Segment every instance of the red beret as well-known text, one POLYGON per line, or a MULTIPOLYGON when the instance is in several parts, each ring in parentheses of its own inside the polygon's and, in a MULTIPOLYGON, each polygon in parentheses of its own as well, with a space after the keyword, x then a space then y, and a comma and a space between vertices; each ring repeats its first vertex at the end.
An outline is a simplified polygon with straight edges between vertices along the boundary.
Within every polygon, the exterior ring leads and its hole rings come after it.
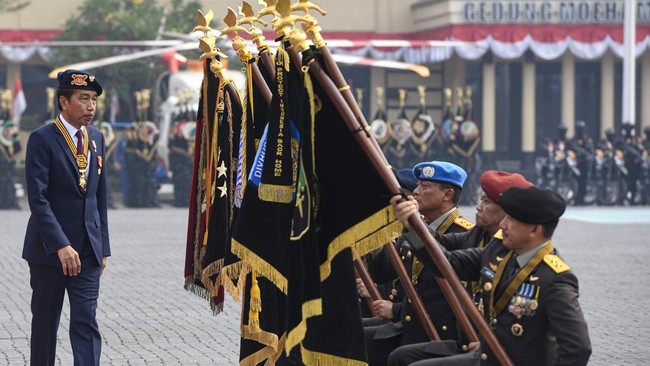
POLYGON ((525 188, 534 185, 525 179, 521 174, 505 172, 503 171, 490 170, 483 173, 480 178, 480 184, 483 191, 490 200, 500 205, 501 198, 501 194, 508 189, 512 187, 521 187, 525 188))

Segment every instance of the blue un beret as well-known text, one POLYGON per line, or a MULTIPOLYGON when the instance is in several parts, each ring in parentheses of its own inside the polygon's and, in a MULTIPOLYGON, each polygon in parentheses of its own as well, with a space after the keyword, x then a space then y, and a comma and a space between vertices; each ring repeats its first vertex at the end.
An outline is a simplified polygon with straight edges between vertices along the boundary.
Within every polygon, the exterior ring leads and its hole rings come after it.
POLYGON ((417 187, 418 183, 418 179, 414 175, 413 169, 409 168, 405 168, 407 169, 402 169, 396 172, 395 175, 400 186, 409 190, 414 191, 417 187))
POLYGON ((464 183, 467 177, 467 173, 460 167, 452 163, 439 161, 432 161, 430 162, 425 162, 417 164, 413 169, 413 173, 418 180, 446 183, 456 186, 462 189, 464 183))
POLYGON ((545 224, 557 221, 564 212, 566 208, 566 201, 557 193, 548 189, 541 189, 535 186, 528 187, 512 187, 501 194, 501 206, 506 213, 513 218, 521 222, 531 224, 545 224))
POLYGON ((102 94, 103 90, 102 86, 98 80, 92 75, 85 71, 80 70, 68 69, 57 74, 58 88, 61 89, 76 89, 91 90, 96 92, 98 96, 102 94))

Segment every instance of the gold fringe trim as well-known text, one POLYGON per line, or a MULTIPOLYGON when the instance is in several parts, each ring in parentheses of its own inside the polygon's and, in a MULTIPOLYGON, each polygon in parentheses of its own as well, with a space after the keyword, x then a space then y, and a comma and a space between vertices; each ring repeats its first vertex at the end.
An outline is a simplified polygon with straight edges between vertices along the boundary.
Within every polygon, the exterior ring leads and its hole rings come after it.
POLYGON ((274 355, 275 351, 272 347, 267 346, 241 360, 239 363, 240 366, 257 366, 261 362, 265 360, 274 355))
POLYGON ((278 336, 274 333, 262 330, 258 332, 252 332, 249 325, 241 324, 241 334, 242 338, 255 341, 271 348, 276 352, 278 345, 278 336))
POLYGON ((274 366, 281 355, 286 341, 286 333, 284 333, 280 338, 278 342, 278 347, 275 353, 268 358, 265 363, 265 366, 274 366))
POLYGON ((245 282, 246 276, 250 271, 250 267, 245 265, 243 261, 240 261, 224 267, 221 272, 222 284, 226 290, 236 302, 241 302, 241 296, 245 287, 245 282))
POLYGON ((322 299, 321 298, 310 300, 302 304, 302 320, 298 325, 289 331, 287 337, 285 345, 285 351, 288 356, 292 349, 303 341, 306 334, 307 328, 306 322, 308 318, 322 315, 322 299))
POLYGON ((326 280, 331 273, 331 261, 344 249, 351 248, 356 252, 358 256, 362 256, 392 241, 399 233, 393 213, 392 205, 388 205, 355 225, 346 230, 328 244, 327 253, 327 259, 320 265, 320 272, 321 282, 326 280))
POLYGON ((323 366, 338 366, 342 365, 351 366, 368 366, 367 362, 351 359, 341 357, 329 354, 311 351, 307 349, 301 344, 301 352, 302 360, 303 364, 308 366, 312 365, 323 366))
POLYGON ((221 283, 221 277, 220 272, 223 266, 224 259, 220 259, 216 261, 209 264, 202 272, 201 281, 205 287, 208 292, 209 296, 217 296, 218 294, 219 287, 221 283), (214 275, 218 275, 217 276, 214 281, 210 277, 214 275))
POLYGON ((223 311, 223 303, 215 303, 213 297, 211 297, 207 289, 203 287, 198 285, 194 282, 196 278, 189 276, 185 280, 184 289, 203 299, 208 300, 214 317, 223 311))
POLYGON ((235 239, 231 239, 231 252, 234 254, 247 264, 254 270, 262 276, 268 279, 285 294, 287 293, 288 282, 286 277, 284 276, 270 264, 235 239))
POLYGON ((260 183, 259 188, 258 195, 261 200, 269 202, 284 203, 291 203, 293 199, 294 191, 295 193, 295 185, 286 186, 282 185, 268 184, 260 183))

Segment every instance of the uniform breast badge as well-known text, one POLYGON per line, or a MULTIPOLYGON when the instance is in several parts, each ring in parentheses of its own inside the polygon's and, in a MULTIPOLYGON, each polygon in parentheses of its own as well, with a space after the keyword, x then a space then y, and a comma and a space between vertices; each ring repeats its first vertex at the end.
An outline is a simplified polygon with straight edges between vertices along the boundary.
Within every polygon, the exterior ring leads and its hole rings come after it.
POLYGON ((529 283, 524 283, 519 288, 516 294, 512 298, 508 307, 508 311, 518 319, 524 316, 533 317, 539 304, 538 303, 539 287, 529 283))
POLYGON ((524 331, 523 326, 520 324, 516 323, 512 325, 511 330, 512 334, 515 336, 519 337, 523 335, 524 331))

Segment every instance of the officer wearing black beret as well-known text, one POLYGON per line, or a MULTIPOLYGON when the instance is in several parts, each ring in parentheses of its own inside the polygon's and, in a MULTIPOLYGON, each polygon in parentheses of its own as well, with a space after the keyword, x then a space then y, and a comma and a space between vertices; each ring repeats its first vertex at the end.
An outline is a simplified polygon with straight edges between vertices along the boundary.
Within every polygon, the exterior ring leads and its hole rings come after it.
MULTIPOLYGON (((500 201, 506 215, 499 225, 502 230, 503 238, 501 245, 491 245, 482 249, 470 249, 451 251, 442 250, 461 280, 478 281, 483 289, 482 297, 485 317, 515 365, 586 365, 591 353, 591 347, 587 326, 578 301, 578 280, 569 267, 558 255, 551 237, 567 205, 562 197, 550 190, 543 190, 532 186, 527 188, 513 187, 502 193, 500 201)), ((413 365, 499 365, 498 359, 484 342, 479 350, 451 357, 421 361, 413 365)), ((395 205, 395 216, 409 230, 408 217, 415 213, 413 202, 405 201, 395 205)), ((404 234, 416 249, 416 254, 420 256, 429 264, 433 264, 422 243, 411 230, 404 234)))

